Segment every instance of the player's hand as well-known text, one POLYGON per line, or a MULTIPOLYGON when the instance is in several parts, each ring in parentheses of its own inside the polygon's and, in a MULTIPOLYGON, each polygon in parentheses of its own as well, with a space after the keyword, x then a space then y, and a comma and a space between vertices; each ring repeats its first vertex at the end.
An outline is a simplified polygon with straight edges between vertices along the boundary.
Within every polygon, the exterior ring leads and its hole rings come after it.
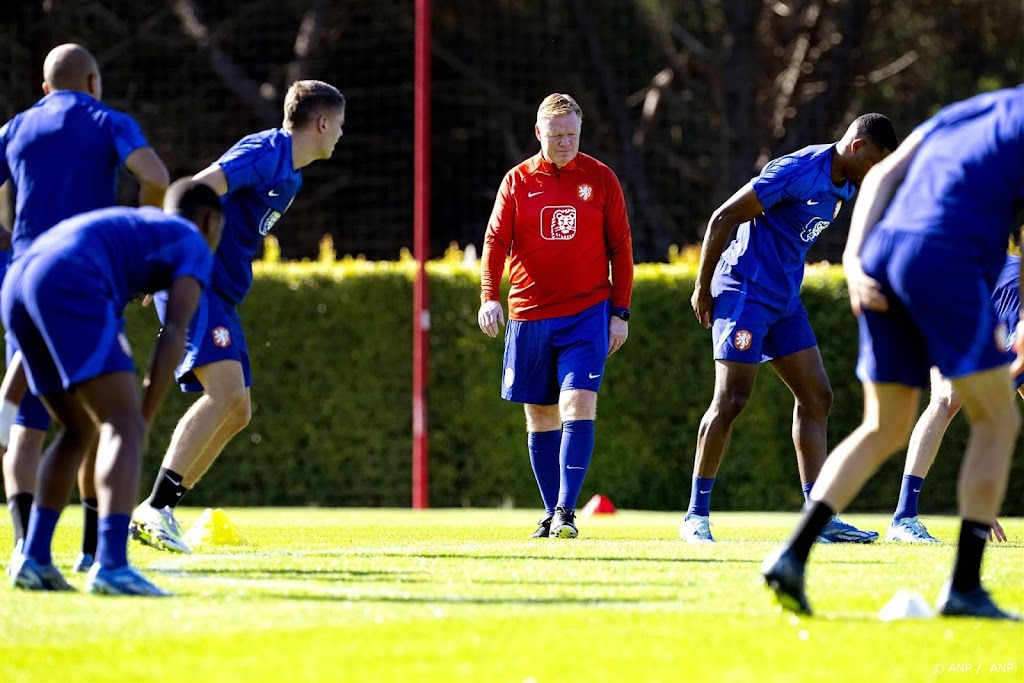
POLYGON ((989 540, 992 541, 1007 542, 1007 537, 998 520, 995 519, 989 533, 989 540))
POLYGON ((861 266, 860 259, 844 261, 844 269, 847 281, 852 311, 857 317, 865 310, 883 312, 888 310, 888 301, 883 293, 881 283, 865 274, 861 266))
POLYGON ((695 287, 690 303, 697 319, 703 327, 710 328, 714 302, 710 292, 699 285, 695 287))
POLYGON ((478 313, 478 323, 481 330, 490 337, 493 338, 497 336, 501 325, 504 325, 504 318, 503 309, 500 302, 492 300, 482 304, 478 313))
POLYGON ((153 298, 152 294, 145 294, 141 302, 141 306, 145 307, 149 306, 152 302, 153 298))
POLYGON ((1016 353, 1016 357, 1010 366, 1010 371, 1013 376, 1017 377, 1024 372, 1024 320, 1021 320, 1017 326, 1014 340, 1012 350, 1016 353))
POLYGON ((609 350, 608 355, 610 356, 623 346, 628 336, 628 322, 617 316, 611 316, 609 323, 609 350))

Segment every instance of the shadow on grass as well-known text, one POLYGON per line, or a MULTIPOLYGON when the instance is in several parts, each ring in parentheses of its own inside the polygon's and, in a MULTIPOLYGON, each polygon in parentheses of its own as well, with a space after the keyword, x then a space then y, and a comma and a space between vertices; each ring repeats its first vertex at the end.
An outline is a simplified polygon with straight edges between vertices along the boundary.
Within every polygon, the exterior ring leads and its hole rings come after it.
POLYGON ((366 603, 409 604, 507 605, 514 606, 569 606, 642 605, 663 604, 685 602, 676 596, 660 598, 643 597, 629 598, 581 598, 563 597, 539 598, 486 597, 440 595, 431 596, 361 595, 293 594, 285 592, 261 593, 261 597, 294 601, 366 603))

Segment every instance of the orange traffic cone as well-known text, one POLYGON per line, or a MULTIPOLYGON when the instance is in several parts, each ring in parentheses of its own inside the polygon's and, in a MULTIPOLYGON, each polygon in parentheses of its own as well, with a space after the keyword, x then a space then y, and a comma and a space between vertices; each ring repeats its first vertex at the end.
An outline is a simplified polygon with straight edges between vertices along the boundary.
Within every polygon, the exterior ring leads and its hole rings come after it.
POLYGON ((600 494, 595 494, 588 502, 583 509, 581 513, 582 517, 586 518, 596 514, 615 514, 616 508, 608 497, 600 494))

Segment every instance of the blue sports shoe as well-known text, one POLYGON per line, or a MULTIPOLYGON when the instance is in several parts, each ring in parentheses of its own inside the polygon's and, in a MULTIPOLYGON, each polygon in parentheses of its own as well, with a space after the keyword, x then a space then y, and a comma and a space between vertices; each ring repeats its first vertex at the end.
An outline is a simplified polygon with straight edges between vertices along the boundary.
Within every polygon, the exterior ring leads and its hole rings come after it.
POLYGON ((9 576, 13 587, 39 591, 74 591, 73 587, 68 584, 61 573, 52 563, 44 565, 27 556, 22 554, 12 560, 9 576))
POLYGON ((86 586, 89 593, 104 595, 124 595, 162 597, 172 596, 172 594, 152 584, 136 570, 128 565, 113 569, 106 569, 97 563, 92 566, 87 576, 86 586))
POLYGON ((838 515, 834 515, 818 535, 817 541, 821 543, 871 543, 878 539, 879 533, 872 531, 864 531, 842 521, 838 515))
POLYGON ((957 616, 983 618, 998 620, 1022 621, 1022 617, 1015 613, 1004 611, 995 604, 986 590, 980 586, 972 591, 962 592, 952 588, 951 582, 947 582, 943 587, 937 600, 937 609, 942 616, 957 616))

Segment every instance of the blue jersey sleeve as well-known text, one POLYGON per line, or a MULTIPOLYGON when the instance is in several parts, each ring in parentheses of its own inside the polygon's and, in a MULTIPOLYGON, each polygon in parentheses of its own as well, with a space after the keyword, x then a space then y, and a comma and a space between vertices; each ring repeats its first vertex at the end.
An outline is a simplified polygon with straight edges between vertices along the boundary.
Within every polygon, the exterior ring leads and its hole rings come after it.
POLYGON ((806 176, 802 171, 800 159, 786 156, 773 160, 766 165, 759 176, 753 180, 752 187, 763 207, 767 209, 783 200, 801 197, 805 190, 806 176))
POLYGON ((10 122, 9 122, 0 127, 0 186, 11 178, 11 172, 6 159, 7 138, 10 127, 10 122))
POLYGON ((244 187, 261 187, 273 178, 276 168, 277 160, 270 147, 261 141, 247 138, 239 142, 218 159, 217 163, 223 171, 227 179, 229 193, 244 187))
POLYGON ((123 165, 130 154, 137 149, 150 146, 136 121, 130 116, 121 112, 111 111, 111 128, 119 162, 123 165))
POLYGON ((197 231, 189 231, 176 240, 165 245, 152 257, 154 260, 167 265, 171 274, 170 279, 172 281, 181 277, 191 277, 197 280, 204 289, 208 287, 213 265, 213 255, 204 239, 197 231))

